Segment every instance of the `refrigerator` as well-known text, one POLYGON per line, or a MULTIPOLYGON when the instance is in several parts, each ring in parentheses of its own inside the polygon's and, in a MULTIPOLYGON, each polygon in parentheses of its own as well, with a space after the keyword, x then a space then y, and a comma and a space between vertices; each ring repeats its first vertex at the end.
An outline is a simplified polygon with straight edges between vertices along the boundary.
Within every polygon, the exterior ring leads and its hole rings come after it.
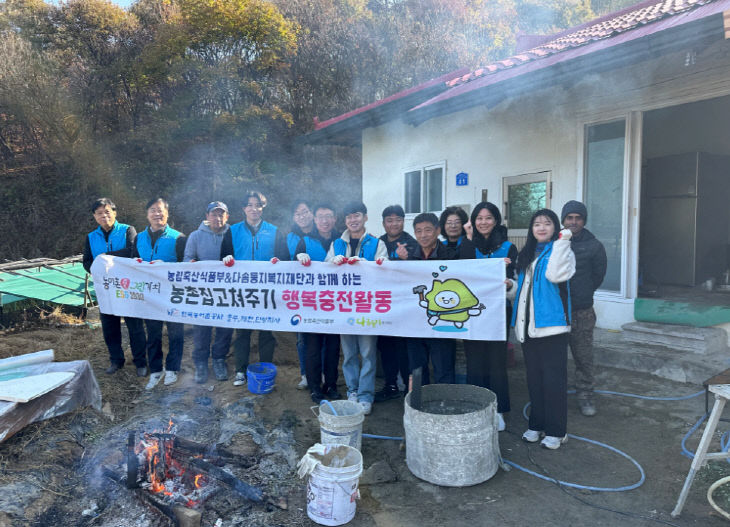
POLYGON ((730 156, 716 155, 698 152, 693 152, 650 159, 646 162, 642 182, 642 205, 640 223, 640 266, 644 283, 694 286, 712 277, 719 277, 728 266, 726 251, 730 226, 730 156))

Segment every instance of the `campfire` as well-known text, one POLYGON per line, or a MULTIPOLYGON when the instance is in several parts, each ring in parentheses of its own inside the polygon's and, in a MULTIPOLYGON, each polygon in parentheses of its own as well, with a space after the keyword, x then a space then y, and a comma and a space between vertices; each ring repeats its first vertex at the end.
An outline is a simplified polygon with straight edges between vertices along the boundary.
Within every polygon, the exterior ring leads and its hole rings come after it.
POLYGON ((251 460, 226 451, 225 449, 188 440, 177 435, 174 424, 170 419, 166 431, 144 432, 140 440, 136 431, 128 432, 126 477, 110 466, 102 466, 102 472, 108 477, 131 490, 143 503, 172 520, 175 525, 199 525, 203 506, 212 497, 223 488, 231 488, 236 494, 251 502, 286 509, 286 499, 267 496, 261 488, 246 483, 220 467, 229 464, 247 468, 256 463, 251 460))
MULTIPOLYGON (((168 429, 163 433, 145 433, 142 439, 135 446, 134 452, 137 457, 137 473, 133 480, 138 481, 140 487, 160 496, 163 501, 169 505, 182 505, 189 508, 198 509, 217 489, 217 485, 209 476, 193 466, 185 459, 191 457, 175 446, 174 424, 170 419, 168 429)), ((193 454, 191 458, 202 460, 203 454, 193 454)), ((132 471, 128 466, 128 477, 132 471)), ((132 468, 136 463, 132 462, 132 468)))

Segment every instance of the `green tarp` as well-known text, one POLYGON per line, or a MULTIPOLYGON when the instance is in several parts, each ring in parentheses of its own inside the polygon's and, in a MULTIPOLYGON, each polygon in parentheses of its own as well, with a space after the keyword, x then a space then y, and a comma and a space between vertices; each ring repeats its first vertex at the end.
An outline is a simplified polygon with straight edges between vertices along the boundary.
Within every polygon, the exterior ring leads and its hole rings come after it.
MULTIPOLYGON (((35 267, 10 271, 0 272, 0 305, 4 305, 24 299, 34 299, 72 306, 84 306, 85 281, 87 274, 80 262, 44 267, 35 267)), ((89 292, 94 299, 93 282, 89 279, 89 292)))

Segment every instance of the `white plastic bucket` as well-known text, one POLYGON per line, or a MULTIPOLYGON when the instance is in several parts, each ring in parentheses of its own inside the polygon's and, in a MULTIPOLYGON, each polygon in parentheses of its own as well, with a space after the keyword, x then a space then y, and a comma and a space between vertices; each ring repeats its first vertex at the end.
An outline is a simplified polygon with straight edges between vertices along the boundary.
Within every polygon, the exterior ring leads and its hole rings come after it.
POLYGON ((356 511, 356 501, 359 497, 359 478, 362 473, 362 456, 358 449, 344 445, 333 445, 327 447, 322 462, 315 467, 309 477, 307 487, 307 514, 309 518, 320 525, 333 526, 342 525, 352 520, 356 511))
POLYGON ((318 417, 321 435, 320 443, 324 445, 346 445, 361 450, 362 429, 364 418, 363 406, 356 402, 347 400, 339 400, 324 403, 320 406, 312 409, 318 409, 318 417))

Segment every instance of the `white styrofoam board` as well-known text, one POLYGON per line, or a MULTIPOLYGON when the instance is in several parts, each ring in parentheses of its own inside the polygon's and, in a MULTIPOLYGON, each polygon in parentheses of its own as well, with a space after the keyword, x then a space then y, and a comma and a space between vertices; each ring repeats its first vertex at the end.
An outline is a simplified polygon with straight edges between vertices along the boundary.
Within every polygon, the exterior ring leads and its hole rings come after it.
POLYGON ((75 374, 71 372, 52 372, 39 375, 32 376, 0 382, 0 400, 15 402, 27 402, 40 396, 66 383, 73 378, 75 374))

